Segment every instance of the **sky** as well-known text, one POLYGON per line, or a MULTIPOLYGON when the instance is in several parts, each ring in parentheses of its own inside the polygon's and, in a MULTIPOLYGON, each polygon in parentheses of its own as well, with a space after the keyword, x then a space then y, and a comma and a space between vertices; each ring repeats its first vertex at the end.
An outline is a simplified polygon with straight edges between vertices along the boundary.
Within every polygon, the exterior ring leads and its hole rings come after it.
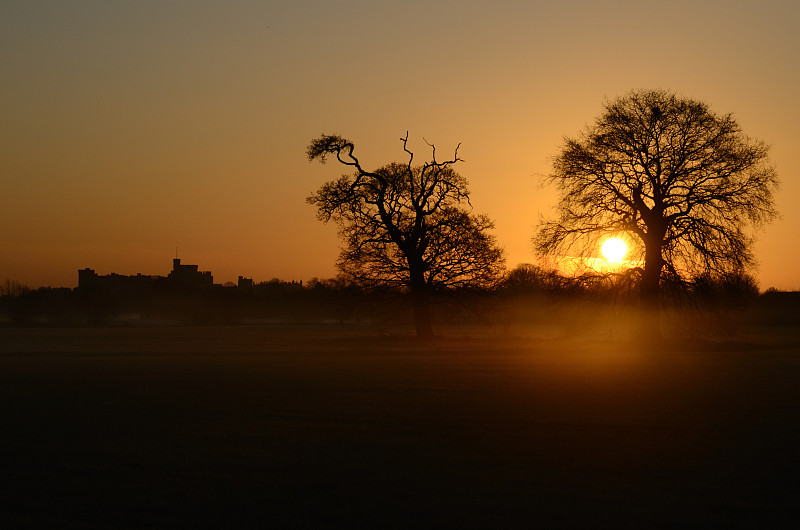
POLYGON ((746 134, 768 143, 782 186, 776 198, 781 217, 761 232, 755 248, 760 288, 800 289, 800 178, 800 31, 800 4, 791 0, 593 1, 364 1, 43 0, 5 0, 0 6, 0 280, 11 279, 33 286, 76 286, 78 269, 89 267, 101 274, 168 274, 175 256, 213 272, 216 284, 236 280, 240 274, 258 281, 333 277, 339 245, 336 226, 321 223, 304 199, 322 184, 345 173, 345 167, 308 162, 304 152, 310 141, 324 132, 352 139, 362 164, 373 169, 405 158, 400 140, 407 132, 417 161, 429 157, 427 142, 435 143, 440 159, 460 145, 458 171, 469 181, 473 208, 495 220, 498 243, 506 249, 508 267, 537 262, 530 242, 540 216, 553 214, 556 190, 540 185, 565 137, 574 137, 601 114, 604 102, 638 89, 663 89, 707 103, 716 114, 732 113, 746 134))

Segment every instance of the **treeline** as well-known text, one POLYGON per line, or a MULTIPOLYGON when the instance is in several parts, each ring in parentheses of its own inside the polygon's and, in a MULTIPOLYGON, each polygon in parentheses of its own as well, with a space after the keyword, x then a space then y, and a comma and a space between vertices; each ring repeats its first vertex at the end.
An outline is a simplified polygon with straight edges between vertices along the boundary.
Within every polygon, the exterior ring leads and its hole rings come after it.
POLYGON ((305 284, 275 280, 243 288, 233 285, 193 286, 166 278, 160 278, 151 282, 136 284, 101 284, 71 289, 46 287, 31 289, 15 282, 6 282, 15 285, 13 289, 0 288, 0 323, 13 326, 81 326, 237 324, 264 320, 298 321, 345 320, 358 319, 374 301, 385 297, 364 291, 341 279, 320 280, 315 278, 305 284))
MULTIPOLYGON (((115 326, 138 325, 225 325, 267 322, 348 322, 384 326, 411 325, 411 301, 406 291, 367 288, 341 277, 331 279, 313 279, 305 284, 275 280, 250 287, 220 286, 197 288, 163 278, 146 285, 123 289, 99 285, 92 288, 31 288, 9 280, 0 286, 0 323, 12 326, 115 326)), ((566 276, 545 268, 524 264, 510 271, 493 288, 473 289, 449 289, 436 292, 432 299, 433 320, 436 325, 450 324, 523 325, 550 322, 557 318, 587 321, 614 308, 628 308, 635 311, 638 295, 638 276, 632 271, 621 274, 587 274, 580 276, 566 276)), ((769 290, 761 295, 753 278, 745 275, 698 276, 690 281, 664 282, 664 308, 674 312, 695 312, 727 318, 744 315, 749 319, 782 325, 800 325, 800 294, 769 290)))

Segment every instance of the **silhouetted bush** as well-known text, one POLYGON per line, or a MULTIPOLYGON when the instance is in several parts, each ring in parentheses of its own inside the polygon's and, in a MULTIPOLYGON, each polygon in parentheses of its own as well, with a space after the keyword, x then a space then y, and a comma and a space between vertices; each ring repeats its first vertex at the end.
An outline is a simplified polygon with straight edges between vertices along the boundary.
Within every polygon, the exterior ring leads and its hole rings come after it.
POLYGON ((754 305, 751 315, 751 320, 756 323, 764 325, 787 326, 800 326, 800 292, 796 291, 782 291, 772 288, 770 288, 760 296, 754 305))
POLYGON ((71 289, 65 288, 55 288, 46 287, 23 292, 14 296, 6 297, 5 307, 11 324, 17 326, 46 325, 63 325, 69 323, 75 310, 74 297, 71 289))

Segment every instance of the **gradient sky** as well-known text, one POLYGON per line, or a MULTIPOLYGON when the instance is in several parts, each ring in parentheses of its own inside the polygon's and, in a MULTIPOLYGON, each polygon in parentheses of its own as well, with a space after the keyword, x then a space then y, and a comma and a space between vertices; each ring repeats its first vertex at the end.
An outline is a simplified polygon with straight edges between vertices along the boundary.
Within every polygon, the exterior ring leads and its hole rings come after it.
POLYGON ((495 219, 497 239, 507 252, 509 266, 536 261, 529 242, 540 214, 549 214, 556 200, 554 190, 538 186, 565 135, 574 136, 601 113, 603 101, 639 89, 661 88, 707 102, 716 113, 733 113, 746 134, 767 141, 783 187, 776 198, 783 217, 762 232, 756 248, 761 288, 800 289, 800 181, 796 175, 800 167, 800 4, 794 1, 468 1, 223 1, 5 0, 0 6, 0 194, 0 276, 33 285, 75 286, 78 268, 92 267, 100 274, 168 274, 177 247, 182 260, 212 271, 216 282, 235 281, 239 274, 259 280, 332 277, 339 244, 335 226, 321 224, 304 198, 325 181, 339 176, 344 168, 307 162, 305 148, 320 133, 338 133, 353 140, 363 165, 373 168, 405 158, 399 139, 408 131, 419 161, 430 153, 422 138, 436 144, 439 155, 449 154, 461 142, 459 172, 470 181, 474 209, 495 219))

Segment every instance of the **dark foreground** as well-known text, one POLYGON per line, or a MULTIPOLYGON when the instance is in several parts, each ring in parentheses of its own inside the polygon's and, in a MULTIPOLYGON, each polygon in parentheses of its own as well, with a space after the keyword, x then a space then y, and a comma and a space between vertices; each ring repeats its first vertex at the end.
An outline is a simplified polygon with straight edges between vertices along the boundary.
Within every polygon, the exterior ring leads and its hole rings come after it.
POLYGON ((365 329, 324 327, 280 327, 101 329, 0 329, 0 409, 2 413, 0 528, 260 528, 353 526, 360 527, 547 528, 570 527, 654 528, 716 525, 766 527, 797 520, 800 489, 800 353, 797 329, 763 330, 760 338, 742 343, 673 345, 657 353, 631 343, 497 337, 468 338, 458 333, 428 346, 407 338, 379 337, 365 329))

